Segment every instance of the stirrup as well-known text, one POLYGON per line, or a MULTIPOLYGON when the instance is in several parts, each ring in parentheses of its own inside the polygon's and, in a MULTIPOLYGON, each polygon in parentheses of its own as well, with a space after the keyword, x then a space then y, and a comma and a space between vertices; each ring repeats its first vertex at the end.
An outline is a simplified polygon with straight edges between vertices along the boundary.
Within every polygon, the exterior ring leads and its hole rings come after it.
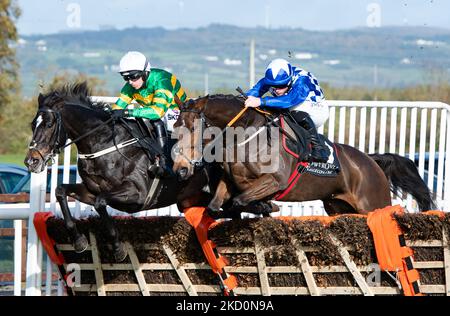
POLYGON ((151 174, 155 177, 162 177, 164 174, 164 170, 161 166, 154 164, 153 163, 148 169, 151 174))
POLYGON ((168 166, 167 161, 167 160, 163 158, 164 160, 164 164, 161 164, 162 159, 159 156, 156 160, 155 165, 154 164, 151 168, 154 175, 160 177, 166 177, 175 176, 175 175, 172 169, 168 166))

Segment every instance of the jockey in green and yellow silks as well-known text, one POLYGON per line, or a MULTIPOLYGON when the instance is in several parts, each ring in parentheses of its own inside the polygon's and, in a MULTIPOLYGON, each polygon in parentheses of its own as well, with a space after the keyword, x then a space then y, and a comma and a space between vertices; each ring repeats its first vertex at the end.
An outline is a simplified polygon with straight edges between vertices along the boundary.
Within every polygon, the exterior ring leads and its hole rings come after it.
POLYGON ((145 83, 140 89, 135 89, 128 81, 122 89, 120 96, 113 108, 114 109, 124 109, 134 100, 143 107, 140 108, 129 110, 129 116, 145 118, 152 120, 162 119, 166 113, 168 109, 178 109, 174 96, 177 96, 183 103, 186 99, 186 95, 178 79, 172 74, 164 70, 153 68, 150 73, 145 83))
MULTIPOLYGON (((126 82, 120 93, 118 100, 112 107, 113 111, 113 116, 116 120, 121 117, 131 117, 142 118, 151 120, 157 134, 159 144, 167 155, 169 151, 167 147, 168 138, 165 125, 171 130, 179 114, 179 109, 177 103, 186 101, 186 94, 179 81, 174 75, 167 71, 151 67, 145 56, 139 52, 132 51, 124 55, 120 62, 120 73, 126 82), (141 106, 134 109, 125 109, 134 100, 141 106)), ((164 157, 161 156, 158 162, 159 168, 155 172, 161 175, 167 168, 167 164, 164 157)))

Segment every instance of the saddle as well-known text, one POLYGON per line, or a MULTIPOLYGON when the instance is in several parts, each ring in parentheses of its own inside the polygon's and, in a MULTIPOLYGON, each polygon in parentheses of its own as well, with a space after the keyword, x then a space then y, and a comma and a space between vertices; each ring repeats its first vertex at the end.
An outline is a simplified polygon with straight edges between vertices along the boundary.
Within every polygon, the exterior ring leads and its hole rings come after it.
POLYGON ((145 120, 141 118, 135 118, 136 121, 140 131, 143 137, 147 137, 152 139, 156 139, 154 128, 149 120, 145 120))
POLYGON ((124 124, 125 128, 127 128, 130 134, 135 138, 139 139, 137 143, 134 145, 143 148, 152 163, 155 163, 154 159, 155 155, 163 154, 157 143, 155 130, 150 121, 139 118, 135 118, 136 123, 138 128, 134 129, 127 124, 124 124))
POLYGON ((329 147, 330 153, 329 159, 326 163, 314 162, 306 162, 311 150, 311 141, 309 132, 304 129, 289 113, 283 113, 279 115, 280 121, 280 126, 282 131, 281 139, 284 150, 289 154, 294 157, 300 162, 302 162, 303 169, 302 172, 306 172, 318 176, 332 177, 336 176, 340 169, 340 165, 337 153, 336 148, 332 142, 322 135, 319 135, 327 146, 329 147))
POLYGON ((282 139, 283 147, 285 151, 296 158, 300 161, 306 161, 309 156, 311 152, 311 142, 310 135, 304 128, 299 125, 291 115, 287 114, 282 114, 279 116, 280 120, 280 125, 282 132, 282 139))

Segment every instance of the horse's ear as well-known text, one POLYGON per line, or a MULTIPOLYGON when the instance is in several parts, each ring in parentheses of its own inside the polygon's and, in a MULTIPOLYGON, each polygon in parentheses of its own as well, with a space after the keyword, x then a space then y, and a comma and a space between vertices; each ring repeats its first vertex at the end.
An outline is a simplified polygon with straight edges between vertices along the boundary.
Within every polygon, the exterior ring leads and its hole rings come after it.
POLYGON ((41 106, 42 106, 45 98, 43 94, 41 93, 39 93, 38 100, 38 105, 41 106))

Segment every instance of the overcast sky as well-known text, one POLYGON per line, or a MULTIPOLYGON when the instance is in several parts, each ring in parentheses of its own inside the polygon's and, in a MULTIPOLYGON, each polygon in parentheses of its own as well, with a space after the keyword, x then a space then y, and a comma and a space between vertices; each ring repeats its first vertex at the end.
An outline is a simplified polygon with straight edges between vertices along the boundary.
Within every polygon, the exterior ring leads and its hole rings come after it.
POLYGON ((151 27, 160 26, 170 29, 181 27, 195 28, 213 23, 222 23, 248 27, 261 26, 276 28, 281 27, 299 27, 311 30, 330 30, 351 28, 361 26, 389 26, 393 25, 414 26, 434 26, 450 29, 450 0, 444 0, 279 0, 147 0, 101 0, 97 1, 87 0, 18 0, 22 15, 18 23, 19 33, 24 35, 56 33, 60 31, 81 30, 97 30, 102 26, 111 26, 121 29, 135 26, 142 27, 151 27))

